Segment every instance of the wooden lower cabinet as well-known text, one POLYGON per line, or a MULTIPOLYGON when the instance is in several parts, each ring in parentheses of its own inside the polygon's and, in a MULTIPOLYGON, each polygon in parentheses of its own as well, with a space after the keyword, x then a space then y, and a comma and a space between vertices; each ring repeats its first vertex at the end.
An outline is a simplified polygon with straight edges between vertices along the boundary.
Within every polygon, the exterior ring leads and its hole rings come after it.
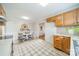
POLYGON ((62 41, 62 49, 65 53, 70 54, 70 37, 65 37, 62 41))
POLYGON ((60 36, 54 36, 54 47, 60 50, 66 52, 64 53, 70 54, 70 37, 60 36))
POLYGON ((62 41, 61 37, 57 36, 54 36, 54 47, 61 50, 62 49, 61 45, 62 47, 62 41), (60 39, 61 39, 61 40, 60 41, 60 39))

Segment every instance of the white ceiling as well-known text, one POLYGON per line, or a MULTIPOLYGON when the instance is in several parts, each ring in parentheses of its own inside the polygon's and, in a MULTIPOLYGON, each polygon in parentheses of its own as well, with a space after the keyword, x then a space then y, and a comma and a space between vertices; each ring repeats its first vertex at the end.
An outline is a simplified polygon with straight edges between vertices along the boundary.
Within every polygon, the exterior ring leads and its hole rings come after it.
POLYGON ((78 6, 78 4, 76 3, 51 3, 49 4, 45 7, 41 6, 39 3, 6 3, 2 5, 5 7, 7 19, 10 20, 24 20, 19 17, 24 16, 28 16, 32 22, 33 21, 39 20, 53 15, 54 15, 59 12, 73 7, 78 6))

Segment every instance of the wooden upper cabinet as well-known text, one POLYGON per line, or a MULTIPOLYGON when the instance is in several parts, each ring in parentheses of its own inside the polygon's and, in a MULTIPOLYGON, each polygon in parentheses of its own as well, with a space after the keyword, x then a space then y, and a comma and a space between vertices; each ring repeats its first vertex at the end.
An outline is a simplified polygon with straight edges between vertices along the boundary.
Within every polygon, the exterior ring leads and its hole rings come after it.
POLYGON ((0 16, 5 16, 5 12, 3 7, 0 3, 0 16))
POLYGON ((47 19, 47 22, 54 22, 55 21, 55 17, 51 17, 47 19))
POLYGON ((58 15, 53 17, 48 18, 47 21, 48 22, 55 22, 55 25, 58 26, 63 26, 63 14, 58 15))
POLYGON ((78 25, 79 23, 79 8, 75 10, 78 12, 76 12, 77 16, 76 14, 76 21, 78 25))
POLYGON ((62 14, 55 16, 55 22, 56 26, 63 26, 63 14, 62 14))
POLYGON ((63 18, 64 20, 63 19, 64 26, 66 26, 75 25, 76 23, 76 10, 72 10, 74 11, 70 11, 63 14, 63 18))
POLYGON ((51 17, 47 19, 47 22, 55 22, 56 26, 68 26, 79 25, 79 8, 72 10, 58 15, 56 16, 51 17))

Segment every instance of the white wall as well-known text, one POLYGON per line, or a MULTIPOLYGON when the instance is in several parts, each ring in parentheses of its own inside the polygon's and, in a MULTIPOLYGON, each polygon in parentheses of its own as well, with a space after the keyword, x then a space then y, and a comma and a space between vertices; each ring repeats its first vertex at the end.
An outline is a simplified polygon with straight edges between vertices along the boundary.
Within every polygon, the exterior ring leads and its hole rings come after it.
MULTIPOLYGON (((38 39, 39 39, 40 31, 40 25, 38 24, 43 23, 45 23, 45 20, 37 20, 39 21, 34 22, 33 26, 34 30, 34 37, 38 39)), ((45 28, 43 28, 43 31, 45 31, 45 28)))
POLYGON ((12 21, 7 21, 6 26, 6 36, 11 35, 13 35, 13 39, 14 41, 17 40, 18 36, 17 38, 18 34, 18 31, 19 27, 18 29, 17 24, 20 22, 12 21))
POLYGON ((6 24, 6 35, 13 35, 15 31, 14 32, 15 26, 14 22, 10 21, 7 21, 6 24))
POLYGON ((39 37, 39 31, 40 27, 39 29, 39 23, 38 22, 34 22, 32 26, 33 26, 34 36, 35 39, 38 39, 39 37))
POLYGON ((44 28, 45 26, 44 30, 45 36, 45 41, 50 44, 53 44, 53 35, 55 35, 57 31, 56 32, 56 27, 54 23, 53 22, 47 23, 45 19, 44 21, 43 20, 39 21, 33 25, 36 25, 34 26, 35 32, 35 36, 38 37, 39 37, 40 33, 40 31, 39 24, 43 22, 45 23, 45 24, 44 28))
POLYGON ((29 26, 32 30, 32 24, 26 21, 22 20, 18 20, 16 21, 7 21, 6 24, 6 35, 13 35, 13 39, 14 41, 18 39, 18 33, 20 29, 21 24, 26 23, 28 26, 29 24, 29 26))

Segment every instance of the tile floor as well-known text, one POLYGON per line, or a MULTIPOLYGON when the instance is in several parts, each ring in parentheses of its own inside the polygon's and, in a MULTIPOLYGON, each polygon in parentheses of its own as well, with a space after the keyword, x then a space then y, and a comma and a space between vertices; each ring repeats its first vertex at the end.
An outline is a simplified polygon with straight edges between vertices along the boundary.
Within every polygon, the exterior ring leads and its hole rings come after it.
POLYGON ((34 39, 36 40, 31 40, 19 43, 15 43, 13 46, 13 49, 14 53, 13 51, 13 56, 69 56, 66 54, 65 53, 53 48, 52 46, 48 44, 43 40, 39 39, 34 39))

